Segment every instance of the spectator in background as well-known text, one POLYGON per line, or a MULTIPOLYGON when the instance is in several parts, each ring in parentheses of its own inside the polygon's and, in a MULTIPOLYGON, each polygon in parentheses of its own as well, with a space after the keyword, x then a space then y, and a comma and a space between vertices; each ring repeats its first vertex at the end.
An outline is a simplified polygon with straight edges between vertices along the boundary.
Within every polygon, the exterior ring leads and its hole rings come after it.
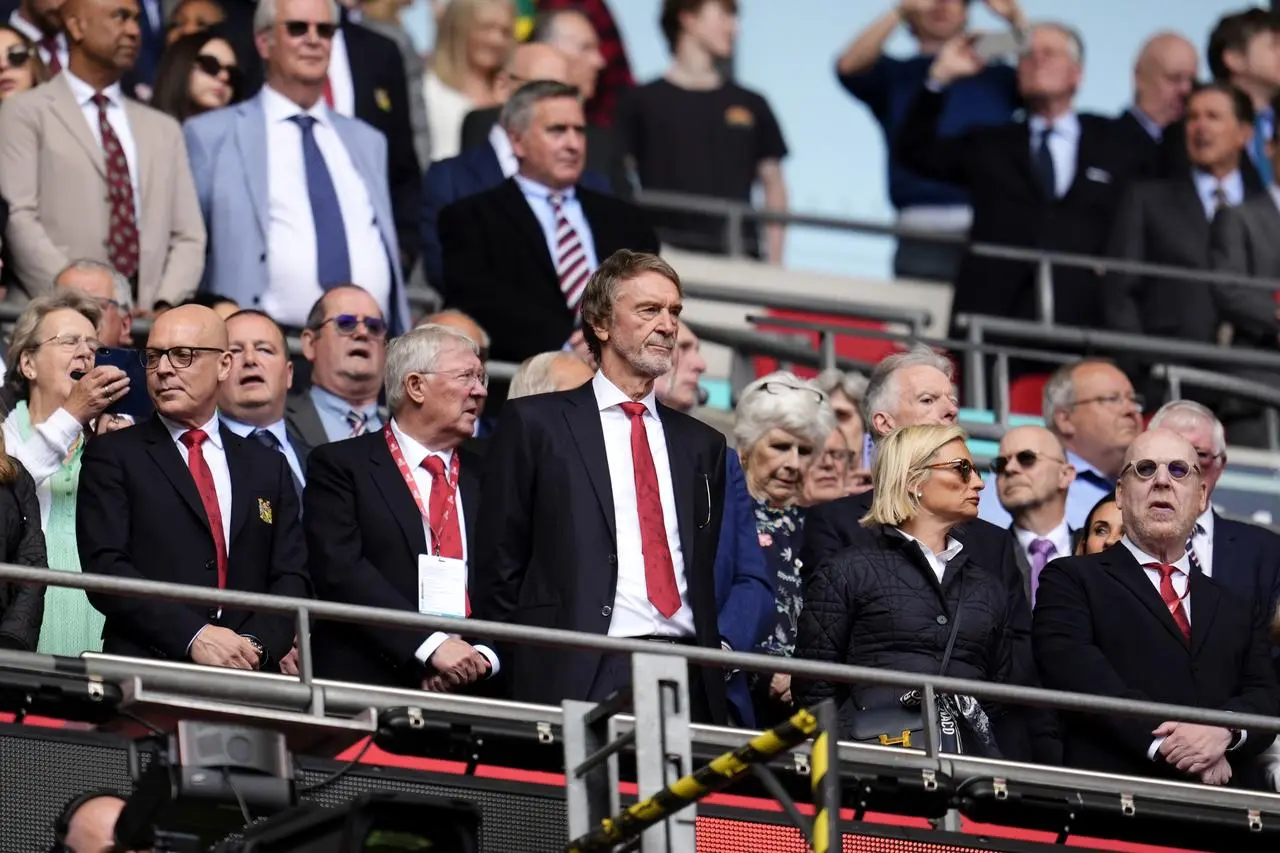
POLYGON ((133 282, 135 302, 147 312, 159 301, 177 302, 196 290, 204 267, 205 235, 180 129, 170 117, 125 98, 119 82, 137 54, 138 25, 133 16, 119 12, 137 11, 134 0, 69 0, 61 11, 71 42, 69 67, 52 82, 8 102, 0 113, 0 192, 11 207, 5 236, 19 282, 30 297, 49 292, 56 274, 73 258, 84 257, 108 262, 133 282), (57 144, 69 131, 81 142, 76 145, 57 144))
POLYGON ((38 48, 39 58, 51 77, 69 67, 69 55, 67 39, 60 12, 66 0, 22 0, 9 16, 8 24, 30 43, 38 48))
POLYGON ((510 384, 507 396, 507 400, 559 391, 568 391, 581 386, 592 379, 595 371, 575 354, 559 351, 536 354, 522 362, 510 384))
POLYGON ((1089 512, 1083 526, 1077 531, 1076 544, 1073 552, 1075 556, 1098 554, 1119 542, 1123 534, 1123 522, 1121 513, 1115 501, 1115 492, 1109 492, 1100 499, 1089 512))
MULTIPOLYGON (((951 85, 982 72, 986 65, 966 35, 954 37, 938 52, 897 136, 897 154, 904 165, 929 178, 951 182, 968 190, 974 213, 969 239, 1038 250, 1097 255, 1105 252, 1113 211, 1123 187, 1135 173, 1148 166, 1117 131, 1113 119, 1076 113, 1075 98, 1083 76, 1084 46, 1078 33, 1066 25, 1045 23, 1030 29, 1018 65, 1018 91, 1025 105, 1025 119, 991 127, 968 130, 956 136, 944 136, 941 123, 952 100, 951 85)), ((1034 264, 966 255, 955 282, 953 316, 971 312, 1011 318, 1038 317, 1034 264)), ((1058 324, 1096 328, 1102 324, 1098 275, 1091 269, 1055 269, 1053 293, 1054 319, 1058 324)))
MULTIPOLYGON (((1248 194, 1239 167, 1252 135, 1253 112, 1247 96, 1228 84, 1216 82, 1198 86, 1186 102, 1185 138, 1190 166, 1182 174, 1155 181, 1136 183, 1122 196, 1110 240, 1110 254, 1123 260, 1195 269, 1210 267, 1210 224, 1219 210, 1240 204, 1248 194)), ((1212 285, 1198 281, 1111 273, 1102 291, 1103 315, 1108 326, 1116 331, 1208 344, 1218 341, 1219 325, 1212 285)), ((1125 365, 1128 375, 1147 377, 1150 373, 1151 359, 1129 358, 1125 365)), ((1150 391, 1160 393, 1159 382, 1150 379, 1150 391)))
MULTIPOLYGON (((1100 497, 1112 491, 1128 446, 1142 430, 1143 397, 1135 392, 1127 376, 1109 360, 1090 357, 1060 367, 1046 383, 1043 394, 1043 416, 1046 426, 1058 437, 1067 450, 1066 458, 1077 474, 1068 491, 1066 510, 1067 523, 1075 530, 1082 526, 1086 515, 1100 497)), ((984 499, 980 517, 996 525, 1007 526, 1011 519, 997 501, 984 499)))
MULTIPOLYGON (((41 568, 48 566, 44 536, 36 520, 39 516, 40 508, 31 476, 18 460, 5 454, 4 442, 0 439, 0 558, 4 563, 41 568)), ((0 582, 0 648, 32 652, 37 650, 43 621, 45 588, 37 585, 0 582)))
MULTIPOLYGON (((456 309, 445 309, 419 320, 417 326, 431 325, 447 327, 456 330, 476 344, 478 356, 483 367, 488 364, 490 345, 490 338, 487 332, 467 314, 456 309)), ((480 438, 489 435, 495 425, 492 418, 483 418, 485 399, 480 399, 480 415, 476 418, 475 437, 480 438)))
POLYGON ((801 502, 803 506, 811 506, 837 499, 846 495, 847 471, 850 465, 850 453, 845 436, 838 428, 834 428, 824 441, 821 450, 804 479, 801 502))
MULTIPOLYGON (((413 136, 413 145, 418 165, 424 167, 430 163, 430 138, 423 87, 425 70, 423 60, 412 38, 404 28, 401 19, 401 11, 412 5, 412 0, 346 0, 343 4, 348 11, 349 19, 395 43, 403 62, 407 86, 408 108, 413 136)), ((353 70, 358 70, 358 65, 353 65, 353 70)))
POLYGON ((424 81, 424 91, 430 138, 432 162, 456 156, 461 149, 461 130, 466 115, 474 109, 487 107, 499 102, 496 87, 497 78, 514 46, 515 13, 509 0, 450 0, 438 22, 435 45, 430 67, 424 81))
POLYGON ((1134 103, 1116 121, 1135 148, 1149 154, 1153 166, 1159 163, 1159 153, 1165 129, 1183 117, 1186 98, 1195 83, 1199 60, 1195 47, 1179 33, 1160 32, 1148 39, 1141 48, 1134 67, 1134 103))
MULTIPOLYGON (((961 237, 967 233, 973 216, 964 188, 918 175, 900 162, 893 145, 913 99, 924 84, 934 57, 945 43, 964 32, 970 0, 900 0, 855 37, 836 62, 837 78, 848 92, 866 105, 884 132, 887 154, 889 198, 903 227, 945 231, 961 237), (918 55, 902 60, 883 53, 886 42, 903 25, 918 42, 918 55)), ((959 82, 939 123, 939 135, 952 137, 974 127, 1004 124, 1011 120, 1018 101, 1016 74, 1004 61, 992 61, 971 77, 959 82)), ((900 239, 894 261, 895 277, 953 282, 964 254, 963 245, 900 239)), ((1016 0, 994 0, 985 5, 1007 20, 1017 36, 1027 24, 1016 0)))
POLYGON ((376 303, 368 292, 354 285, 331 289, 312 306, 302 337, 302 353, 311 366, 311 386, 307 391, 289 396, 286 411, 288 426, 311 448, 381 429, 385 418, 378 404, 383 378, 388 330, 376 303))
POLYGON ((332 287, 356 281, 372 295, 395 333, 408 328, 409 312, 401 270, 400 251, 387 176, 388 140, 366 124, 328 109, 324 97, 338 10, 333 0, 271 0, 258 5, 254 20, 258 46, 267 64, 267 84, 253 99, 191 119, 185 126, 199 200, 211 235, 204 289, 269 314, 283 326, 297 329, 305 324, 307 307, 332 287))
POLYGON ((152 106, 176 119, 180 124, 195 115, 222 108, 242 99, 243 79, 234 50, 226 40, 207 32, 201 32, 173 41, 162 56, 151 101, 152 106))
MULTIPOLYGON (((746 488, 754 502, 755 527, 759 546, 765 554, 765 567, 775 593, 772 618, 766 620, 759 650, 782 657, 791 657, 795 652, 797 622, 802 608, 801 574, 813 568, 801 560, 805 519, 802 502, 805 479, 836 423, 824 393, 790 372, 778 371, 755 380, 743 390, 735 413, 734 442, 746 479, 746 488)), ((770 728, 793 713, 790 675, 779 673, 772 675, 752 673, 749 678, 757 725, 770 728)))
MULTIPOLYGON (((732 57, 738 28, 737 0, 664 0, 659 23, 674 60, 662 78, 632 90, 618 105, 617 135, 633 160, 641 188, 670 191, 750 204, 755 184, 761 185, 765 209, 785 212, 788 202, 781 161, 788 153, 779 124, 764 97, 723 78, 716 64, 732 57)), ((664 242, 686 249, 727 254, 722 218, 702 214, 666 212, 652 215, 664 242)), ((763 246, 753 220, 743 221, 742 242, 747 254, 777 264, 782 262, 785 234, 783 225, 768 225, 763 246)))
MULTIPOLYGON (((94 366, 101 312, 97 301, 76 290, 60 289, 48 296, 38 297, 27 305, 14 328, 8 352, 6 380, 18 404, 3 422, 4 445, 33 478, 50 569, 76 573, 81 571, 77 531, 77 504, 86 435, 103 416, 104 411, 128 392, 129 377, 115 366, 94 366), (83 372, 83 378, 73 379, 72 372, 83 372)), ((81 590, 50 586, 45 596, 45 614, 40 631, 39 652, 75 656, 86 650, 101 651, 103 619, 81 590)))
MULTIPOLYGON (((1140 435, 1129 448, 1116 486, 1125 534, 1119 545, 1094 556, 1062 558, 1051 563, 1042 575, 1034 617, 1034 651, 1043 683, 1047 688, 1135 700, 1275 716, 1280 705, 1270 652, 1250 606, 1193 568, 1185 546, 1198 517, 1208 506, 1207 491, 1192 445, 1169 430, 1157 429, 1140 435)), ((1124 716, 1062 712, 1064 764, 1069 768, 1225 785, 1274 740, 1273 733, 1167 721, 1153 727, 1152 720, 1124 716)))
POLYGON ((701 401, 700 379, 707 369, 707 364, 700 351, 700 340, 682 320, 678 329, 671 370, 656 383, 659 399, 667 406, 686 413, 692 413, 701 401))
POLYGON ((180 303, 184 305, 198 305, 212 309, 224 321, 233 314, 241 310, 237 302, 227 297, 215 293, 199 292, 180 303))
POLYGON ((61 271, 55 280, 55 290, 64 288, 77 290, 97 300, 102 316, 98 322, 97 335, 100 344, 109 347, 132 347, 132 300, 128 281, 109 265, 96 261, 82 259, 73 262, 61 271))
POLYGON ((848 461, 846 472, 845 494, 860 494, 872 488, 868 448, 871 444, 861 410, 862 403, 867 387, 867 378, 857 373, 846 373, 834 368, 820 372, 813 383, 826 393, 837 421, 838 428, 844 436, 848 449, 848 461))
POLYGON ((600 51, 604 61, 604 67, 598 78, 595 94, 585 106, 587 119, 591 126, 609 128, 614 125, 614 116, 618 100, 634 86, 634 82, 623 39, 606 0, 538 0, 537 4, 539 11, 550 12, 565 9, 571 9, 585 14, 598 38, 600 51))
POLYGON ((166 30, 166 42, 169 46, 182 37, 206 31, 222 23, 225 18, 225 12, 217 0, 181 0, 173 9, 168 18, 166 30))
MULTIPOLYGON (((1210 36, 1205 55, 1213 79, 1234 86, 1248 97, 1253 107, 1254 133, 1246 158, 1241 163, 1242 178, 1249 190, 1263 190, 1273 182, 1274 173, 1264 146, 1275 130, 1275 114, 1272 102, 1280 92, 1280 43, 1277 39, 1278 23, 1272 12, 1256 7, 1222 17, 1210 36)), ((1187 148, 1185 144, 1185 127, 1179 123, 1170 126, 1162 140, 1164 171, 1170 175, 1182 175, 1187 165, 1187 148)))
POLYGON ((1066 506, 1068 491, 1076 473, 1066 459, 1066 451, 1057 435, 1040 426, 1023 426, 1008 430, 1001 438, 997 455, 992 465, 999 502, 1012 517, 1010 532, 1016 541, 1020 567, 1025 575, 1027 598, 1033 608, 1040 575, 1047 563, 1056 557, 1071 555, 1074 532, 1066 521, 1066 506))
POLYGON ((0 57, 4 57, 0 68, 0 103, 49 80, 49 74, 32 41, 12 26, 0 25, 0 57))

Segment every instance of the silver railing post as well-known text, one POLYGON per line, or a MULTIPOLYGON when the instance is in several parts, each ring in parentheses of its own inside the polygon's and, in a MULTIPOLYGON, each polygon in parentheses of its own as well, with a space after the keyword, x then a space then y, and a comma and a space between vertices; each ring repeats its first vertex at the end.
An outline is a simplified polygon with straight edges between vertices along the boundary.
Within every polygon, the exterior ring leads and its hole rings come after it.
POLYGON ((996 423, 1003 427, 1008 427, 1010 421, 1011 411, 1009 357, 1005 351, 996 353, 993 378, 995 415, 996 423))
MULTIPOLYGON (((688 666, 680 657, 636 653, 631 655, 638 795, 641 799, 650 796, 693 771, 690 726, 688 666)), ((696 805, 691 805, 662 823, 645 830, 642 836, 642 853, 684 853, 695 849, 696 805)), ((718 671, 708 670, 708 677, 719 677, 718 671)))
MULTIPOLYGON (((987 385, 985 371, 984 354, 976 347, 967 351, 964 356, 965 367, 964 376, 964 383, 966 387, 965 401, 968 407, 981 410, 987 408, 987 385)), ((978 319, 971 317, 966 332, 968 342, 975 345, 981 345, 983 341, 983 330, 978 319)))
POLYGON ((1275 407, 1269 406, 1263 410, 1266 433, 1268 442, 1267 446, 1269 450, 1274 451, 1280 448, 1280 418, 1275 407))
POLYGON ((837 368, 836 335, 831 331, 821 331, 819 335, 819 370, 826 370, 837 368))
POLYGON ((298 607, 296 613, 296 636, 295 641, 297 650, 299 677, 302 683, 309 688, 311 694, 308 711, 319 718, 325 716, 325 704, 323 691, 317 688, 314 682, 314 660, 311 643, 311 623, 309 609, 305 607, 298 607))
POLYGON ((562 702, 566 782, 566 802, 569 837, 579 837, 600 826, 601 822, 620 811, 618 749, 607 752, 616 735, 611 714, 593 702, 566 700, 562 702))
POLYGON ((1055 311, 1052 263, 1046 258, 1041 258, 1037 264, 1036 277, 1036 309, 1038 322, 1044 325, 1053 325, 1055 311))
POLYGON ((726 213, 726 250, 729 257, 734 258, 741 258, 745 253, 745 248, 743 236, 743 230, 744 212, 743 208, 735 206, 726 213))

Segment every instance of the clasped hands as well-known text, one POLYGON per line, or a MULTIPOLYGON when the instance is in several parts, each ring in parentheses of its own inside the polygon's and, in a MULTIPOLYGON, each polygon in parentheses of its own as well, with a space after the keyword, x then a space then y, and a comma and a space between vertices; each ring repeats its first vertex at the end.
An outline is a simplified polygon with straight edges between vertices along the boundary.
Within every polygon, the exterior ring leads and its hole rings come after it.
POLYGON ((422 689, 429 692, 447 692, 479 680, 487 675, 491 667, 489 659, 471 645, 456 637, 449 637, 434 651, 429 660, 429 665, 436 671, 422 680, 422 689))
POLYGON ((1158 749, 1158 753, 1166 763, 1184 773, 1198 777, 1201 782, 1208 785, 1224 785, 1231 779, 1232 771, 1225 752, 1232 742, 1232 733, 1226 728, 1170 721, 1165 721, 1151 733, 1155 738, 1164 738, 1158 749))

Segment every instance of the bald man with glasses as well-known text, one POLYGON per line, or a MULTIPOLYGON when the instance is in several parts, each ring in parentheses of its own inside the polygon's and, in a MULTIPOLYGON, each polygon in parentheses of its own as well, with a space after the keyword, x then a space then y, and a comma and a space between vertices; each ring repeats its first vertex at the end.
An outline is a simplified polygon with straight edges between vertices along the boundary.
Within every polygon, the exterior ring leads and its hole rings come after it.
POLYGON ((1052 432, 1040 426, 1014 427, 1004 435, 992 466, 999 502, 1013 516, 1009 530, 1015 540, 1019 566, 1026 581, 1027 596, 1033 607, 1040 574, 1049 561, 1072 553, 1072 531, 1066 519, 1067 492, 1075 478, 1075 468, 1067 461, 1065 448, 1052 432))

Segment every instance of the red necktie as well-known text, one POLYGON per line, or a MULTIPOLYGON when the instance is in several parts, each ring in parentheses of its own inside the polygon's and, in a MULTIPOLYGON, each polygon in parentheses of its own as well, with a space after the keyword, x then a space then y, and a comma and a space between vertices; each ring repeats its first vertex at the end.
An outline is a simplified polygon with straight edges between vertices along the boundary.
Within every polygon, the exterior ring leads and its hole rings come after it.
POLYGON ((1174 621, 1185 637, 1189 642, 1191 633, 1191 627, 1181 599, 1175 591, 1172 580, 1173 574, 1183 571, 1173 565, 1158 563, 1148 563, 1143 567, 1157 570, 1160 574, 1160 594, 1174 621))
POLYGON ((99 92, 93 96, 93 102, 97 105, 102 148, 103 149, 110 208, 110 222, 108 232, 107 248, 108 260, 126 278, 132 279, 137 273, 139 261, 139 242, 135 214, 134 194, 128 163, 121 144, 108 119, 107 112, 108 98, 99 92))
POLYGON ((212 474, 203 455, 201 445, 208 439, 208 435, 201 429, 187 431, 181 435, 180 440, 188 449, 188 465, 209 521, 216 552, 218 588, 222 589, 226 587, 227 565, 228 559, 221 512, 215 485, 212 474))
MULTIPOLYGON (((443 459, 433 455, 425 458, 422 465, 431 475, 432 479, 429 497, 429 525, 434 541, 435 551, 438 556, 460 560, 464 558, 461 532, 456 509, 456 491, 449 483, 443 459)), ((465 603, 465 615, 470 616, 469 591, 465 603)))
POLYGON ((38 42, 39 48, 44 51, 48 58, 46 62, 50 76, 57 75, 62 69, 61 63, 58 51, 58 39, 56 34, 52 36, 47 36, 38 42))
POLYGON ((621 409, 631 418, 631 443, 635 484, 648 598, 665 619, 673 616, 681 607, 672 558, 668 543, 656 469, 648 441, 646 428, 643 420, 646 408, 641 402, 621 403, 621 409))
POLYGON ((332 87, 330 79, 326 75, 323 88, 323 98, 328 108, 333 110, 334 104, 334 99, 332 87))

